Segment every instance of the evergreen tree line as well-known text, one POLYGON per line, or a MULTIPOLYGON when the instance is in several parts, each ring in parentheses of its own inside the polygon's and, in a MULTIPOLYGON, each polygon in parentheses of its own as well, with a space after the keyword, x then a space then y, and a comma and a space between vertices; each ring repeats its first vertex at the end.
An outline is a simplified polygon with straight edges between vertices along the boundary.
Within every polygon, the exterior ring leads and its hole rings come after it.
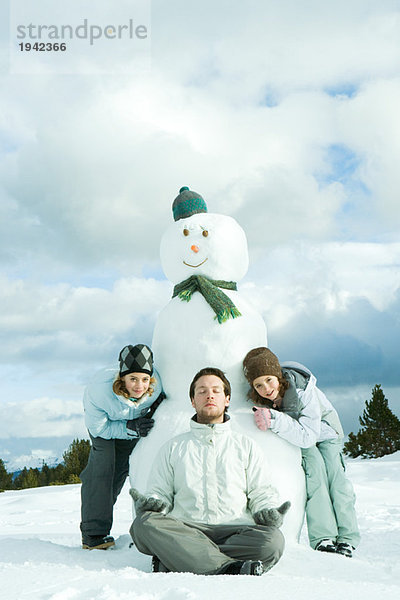
MULTIPOLYGON (((367 400, 363 415, 359 417, 361 428, 356 434, 350 433, 347 441, 344 445, 344 452, 351 457, 377 458, 400 450, 400 421, 390 409, 380 385, 375 385, 372 391, 372 397, 370 401, 367 400)), ((70 445, 67 451, 63 453, 63 462, 55 467, 50 467, 44 462, 42 468, 25 468, 17 475, 7 472, 4 462, 0 457, 0 491, 9 490, 14 490, 52 485, 60 485, 80 483, 79 475, 86 466, 90 450, 90 440, 81 440, 75 439, 70 445)))
POLYGON ((86 465, 88 460, 90 448, 90 444, 89 440, 81 440, 75 439, 63 454, 63 462, 54 467, 50 467, 44 462, 41 468, 25 468, 14 477, 14 473, 8 473, 4 462, 0 457, 0 491, 9 490, 15 490, 52 485, 60 485, 80 483, 79 475, 86 465))

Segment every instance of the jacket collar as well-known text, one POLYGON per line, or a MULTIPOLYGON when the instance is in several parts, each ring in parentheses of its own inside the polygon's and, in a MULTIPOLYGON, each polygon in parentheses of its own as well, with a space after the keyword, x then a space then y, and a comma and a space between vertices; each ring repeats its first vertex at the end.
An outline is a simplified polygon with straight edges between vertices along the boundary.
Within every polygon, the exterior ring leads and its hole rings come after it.
POLYGON ((224 422, 208 425, 210 424, 201 424, 196 421, 197 415, 194 415, 190 421, 190 427, 193 434, 197 436, 202 437, 210 434, 211 431, 214 434, 228 434, 231 430, 231 424, 229 415, 225 413, 224 422))
POLYGON ((117 395, 118 399, 125 404, 130 407, 137 407, 141 405, 144 401, 148 399, 148 393, 146 393, 140 398, 136 400, 134 400, 131 398, 128 399, 121 395, 117 395))
POLYGON ((283 374, 285 378, 289 384, 289 388, 285 392, 282 401, 280 409, 283 412, 290 412, 299 410, 300 403, 294 379, 291 373, 287 369, 282 369, 283 374))
POLYGON ((316 380, 310 371, 298 363, 285 363, 281 365, 283 375, 288 382, 289 386, 284 395, 280 410, 291 414, 297 414, 301 408, 301 402, 296 389, 303 389, 305 393, 309 393, 315 388, 316 380))

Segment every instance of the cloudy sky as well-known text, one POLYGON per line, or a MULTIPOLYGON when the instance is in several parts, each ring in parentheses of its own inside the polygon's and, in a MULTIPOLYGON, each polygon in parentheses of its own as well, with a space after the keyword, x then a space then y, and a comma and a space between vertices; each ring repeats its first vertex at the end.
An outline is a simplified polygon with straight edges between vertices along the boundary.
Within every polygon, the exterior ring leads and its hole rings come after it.
POLYGON ((11 10, 2 6, 0 80, 0 456, 12 466, 26 462, 31 455, 50 457, 67 446, 71 438, 85 436, 81 404, 83 386, 97 369, 115 361, 123 344, 151 341, 156 314, 170 298, 172 286, 164 277, 159 260, 159 244, 162 233, 172 220, 171 204, 182 184, 202 193, 211 212, 228 214, 237 219, 247 234, 251 263, 240 289, 254 303, 267 322, 270 346, 282 360, 299 360, 311 368, 340 411, 347 432, 358 428, 357 418, 375 383, 381 383, 392 408, 400 414, 400 167, 400 2, 396 0, 289 0, 151 1, 115 1, 112 12, 108 2, 51 3, 59 12, 48 13, 48 0, 28 4, 38 13, 26 13, 28 0, 19 0, 11 10), (18 50, 15 27, 22 23, 122 24, 131 19, 147 25, 149 34, 142 47, 137 40, 69 40, 68 61, 18 50))

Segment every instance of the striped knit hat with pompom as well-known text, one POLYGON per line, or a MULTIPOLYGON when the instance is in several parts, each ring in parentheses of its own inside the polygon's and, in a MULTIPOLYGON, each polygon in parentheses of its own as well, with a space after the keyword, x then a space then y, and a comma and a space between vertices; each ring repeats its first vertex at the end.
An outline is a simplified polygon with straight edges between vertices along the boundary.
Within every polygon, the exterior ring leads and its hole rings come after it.
POLYGON ((205 201, 199 193, 190 190, 186 185, 179 190, 179 195, 175 199, 172 207, 174 219, 176 221, 183 218, 187 218, 197 213, 207 213, 207 206, 205 201))

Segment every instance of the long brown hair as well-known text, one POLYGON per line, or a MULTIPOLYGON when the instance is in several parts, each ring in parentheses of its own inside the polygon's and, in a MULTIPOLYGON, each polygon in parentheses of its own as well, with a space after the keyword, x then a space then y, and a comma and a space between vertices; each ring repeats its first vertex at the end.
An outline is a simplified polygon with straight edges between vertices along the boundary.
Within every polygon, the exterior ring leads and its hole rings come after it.
MULTIPOLYGON (((254 403, 258 405, 265 406, 269 408, 273 407, 273 401, 262 397, 255 389, 252 384, 249 390, 247 395, 249 400, 254 403)), ((277 377, 280 385, 279 388, 279 395, 282 399, 286 391, 289 387, 289 383, 283 375, 282 377, 277 377)))
MULTIPOLYGON (((126 388, 124 380, 121 377, 119 373, 113 384, 112 388, 114 393, 121 396, 125 397, 126 399, 130 399, 131 397, 126 388)), ((150 398, 154 391, 154 387, 156 383, 156 379, 152 376, 150 379, 149 387, 146 393, 150 398)))

